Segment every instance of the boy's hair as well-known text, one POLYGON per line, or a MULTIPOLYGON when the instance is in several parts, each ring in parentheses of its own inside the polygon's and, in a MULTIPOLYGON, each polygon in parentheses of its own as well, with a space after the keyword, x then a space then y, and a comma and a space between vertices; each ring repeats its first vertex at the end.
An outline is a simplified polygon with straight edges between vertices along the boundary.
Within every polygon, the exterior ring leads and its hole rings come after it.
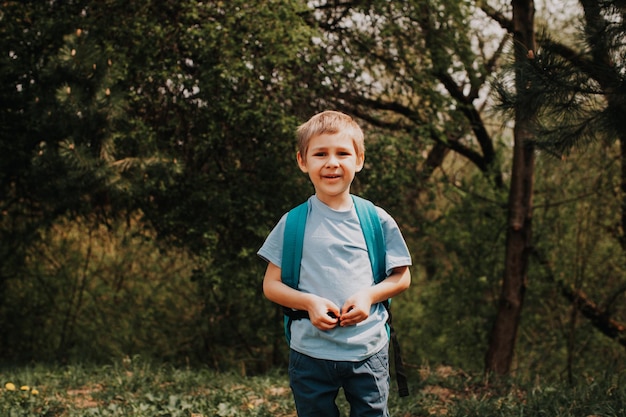
POLYGON ((298 150, 303 159, 305 159, 310 139, 316 136, 324 134, 335 134, 340 132, 344 132, 351 137, 358 155, 364 155, 365 151, 363 132, 354 119, 346 114, 336 111, 328 110, 312 116, 309 120, 298 127, 297 132, 298 150))

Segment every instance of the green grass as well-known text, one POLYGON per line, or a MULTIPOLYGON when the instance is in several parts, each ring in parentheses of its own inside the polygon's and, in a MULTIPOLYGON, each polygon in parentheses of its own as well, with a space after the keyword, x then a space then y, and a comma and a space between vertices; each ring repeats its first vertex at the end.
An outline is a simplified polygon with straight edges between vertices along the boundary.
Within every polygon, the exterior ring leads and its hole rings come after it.
MULTIPOLYGON (((156 365, 140 359, 127 359, 110 366, 38 366, 0 369, 0 417, 37 416, 53 417, 96 416, 153 417, 157 416, 214 417, 264 416, 283 417, 296 415, 286 376, 278 372, 263 376, 244 377, 235 373, 222 374, 206 369, 178 368, 165 365, 156 365)), ((626 391, 623 376, 606 376, 601 381, 589 379, 575 387, 562 386, 522 387, 512 384, 487 385, 480 379, 446 367, 434 369, 422 368, 413 372, 415 379, 411 382, 412 394, 406 398, 400 398, 393 392, 389 403, 391 415, 395 417, 434 416, 493 416, 616 417, 626 416, 626 391)), ((339 402, 343 417, 347 415, 347 405, 340 395, 339 402)))

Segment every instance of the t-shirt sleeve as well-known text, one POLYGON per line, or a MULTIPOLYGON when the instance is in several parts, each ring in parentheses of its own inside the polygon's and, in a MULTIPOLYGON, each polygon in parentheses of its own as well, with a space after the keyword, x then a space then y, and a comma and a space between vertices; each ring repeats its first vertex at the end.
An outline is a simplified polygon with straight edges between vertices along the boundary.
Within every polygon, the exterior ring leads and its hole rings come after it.
POLYGON ((386 246, 386 274, 390 275, 393 269, 399 267, 412 265, 412 261, 410 253, 402 234, 396 222, 384 209, 377 207, 377 209, 383 230, 386 246))
POLYGON ((256 254, 266 261, 272 263, 280 268, 282 263, 282 253, 285 223, 287 215, 285 213, 278 223, 270 233, 262 246, 256 254))

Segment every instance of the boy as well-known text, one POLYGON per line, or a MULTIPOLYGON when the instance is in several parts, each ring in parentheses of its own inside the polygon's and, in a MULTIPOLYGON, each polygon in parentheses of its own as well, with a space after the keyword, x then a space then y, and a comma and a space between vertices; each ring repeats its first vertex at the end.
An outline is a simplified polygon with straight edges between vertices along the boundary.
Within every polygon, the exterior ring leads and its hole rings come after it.
POLYGON ((308 318, 291 322, 289 370, 290 384, 299 416, 339 417, 335 399, 342 386, 351 408, 350 416, 389 416, 387 405, 389 390, 388 336, 386 325, 388 314, 382 302, 404 291, 410 284, 410 254, 395 221, 382 208, 376 207, 382 225, 386 248, 387 278, 375 285, 363 233, 353 205, 350 188, 355 175, 364 165, 364 134, 351 117, 337 111, 325 111, 314 116, 297 129, 298 144, 297 161, 301 170, 309 176, 316 194, 308 199, 309 211, 306 224, 298 290, 281 282, 281 260, 286 214, 276 225, 258 253, 268 264, 263 283, 264 294, 269 300, 288 308, 308 312, 308 318))

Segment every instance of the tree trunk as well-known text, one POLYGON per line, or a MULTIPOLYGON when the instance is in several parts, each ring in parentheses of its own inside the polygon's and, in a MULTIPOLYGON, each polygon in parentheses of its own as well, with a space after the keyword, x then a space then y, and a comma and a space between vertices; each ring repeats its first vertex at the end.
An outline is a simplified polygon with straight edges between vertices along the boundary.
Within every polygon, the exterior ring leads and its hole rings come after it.
MULTIPOLYGON (((531 141, 532 137, 530 125, 532 118, 532 109, 517 107, 515 113, 513 161, 508 208, 508 218, 504 275, 496 319, 490 337, 489 346, 485 361, 485 372, 506 375, 511 369, 526 286, 528 263, 532 237, 532 202, 534 171, 534 148, 531 141)), ((534 23, 534 0, 512 0, 515 55, 516 64, 522 64, 522 60, 533 59, 535 48, 534 23)), ((519 66, 515 73, 517 94, 523 94, 523 90, 528 87, 519 66)))

